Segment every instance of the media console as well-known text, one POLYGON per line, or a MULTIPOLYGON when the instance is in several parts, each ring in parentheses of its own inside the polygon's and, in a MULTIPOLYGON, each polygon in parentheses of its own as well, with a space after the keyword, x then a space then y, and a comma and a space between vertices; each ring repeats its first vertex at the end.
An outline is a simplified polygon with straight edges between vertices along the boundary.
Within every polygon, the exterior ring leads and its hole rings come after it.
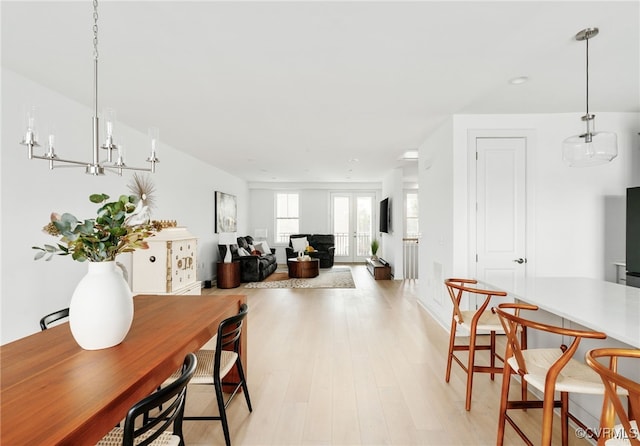
POLYGON ((382 259, 373 259, 367 258, 365 260, 367 269, 372 276, 373 276, 375 280, 391 280, 391 267, 387 262, 382 259))

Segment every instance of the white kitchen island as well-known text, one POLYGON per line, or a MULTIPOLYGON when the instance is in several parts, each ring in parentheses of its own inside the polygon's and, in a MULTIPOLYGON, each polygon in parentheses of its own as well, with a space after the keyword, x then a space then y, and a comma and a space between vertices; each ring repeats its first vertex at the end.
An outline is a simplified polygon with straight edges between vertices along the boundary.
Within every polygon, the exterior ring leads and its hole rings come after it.
POLYGON ((516 294, 507 290, 511 296, 520 301, 536 305, 541 309, 587 328, 606 333, 609 338, 640 349, 640 288, 635 288, 601 280, 586 278, 539 277, 527 279, 523 291, 516 294))

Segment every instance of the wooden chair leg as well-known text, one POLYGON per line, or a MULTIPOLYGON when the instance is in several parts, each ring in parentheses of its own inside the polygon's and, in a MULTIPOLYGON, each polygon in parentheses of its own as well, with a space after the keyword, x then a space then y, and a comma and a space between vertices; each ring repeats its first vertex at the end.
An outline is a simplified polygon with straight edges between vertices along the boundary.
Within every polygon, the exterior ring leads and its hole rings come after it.
POLYGON ((552 439, 553 423, 554 412, 553 411, 555 403, 554 398, 554 390, 552 386, 549 390, 545 389, 543 400, 542 420, 541 424, 542 434, 541 446, 551 446, 552 439))
POLYGON ((510 381, 512 372, 512 370, 509 365, 505 362, 503 369, 503 375, 500 404, 499 415, 498 429, 497 436, 497 446, 502 446, 504 441, 504 437, 506 420, 506 413, 508 401, 510 381))
POLYGON ((561 392, 560 396, 561 398, 561 410, 560 408, 561 416, 561 421, 562 425, 561 427, 562 437, 561 435, 562 442, 562 446, 568 446, 569 436, 569 411, 568 407, 569 401, 567 392, 561 392))
MULTIPOLYGON (((616 417, 615 410, 613 404, 611 400, 605 391, 600 421, 600 433, 597 444, 599 446, 604 446, 606 441, 611 438, 611 432, 610 428, 615 425, 615 421, 616 417)), ((630 414, 630 419, 633 419, 631 412, 629 407, 628 411, 630 414)))
MULTIPOLYGON (((528 399, 528 389, 526 380, 523 377, 521 380, 521 400, 523 401, 527 401, 528 399)), ((527 346, 527 332, 525 327, 520 327, 522 328, 521 337, 521 347, 526 350, 527 346)), ((526 412, 527 411, 526 406, 523 410, 526 412)))
POLYGON ((447 384, 450 380, 451 367, 453 358, 454 347, 455 343, 455 337, 457 325, 456 321, 452 320, 450 332, 450 338, 448 354, 445 381, 447 384))
POLYGON ((475 327, 472 327, 472 330, 470 334, 469 346, 469 350, 467 372, 467 383, 466 388, 465 409, 470 412, 471 407, 472 389, 474 372, 476 340, 475 327))
MULTIPOLYGON (((491 330, 490 335, 490 365, 493 370, 495 368, 496 350, 496 332, 491 330)), ((495 373, 491 371, 490 375, 490 379, 493 381, 495 377, 495 373)))

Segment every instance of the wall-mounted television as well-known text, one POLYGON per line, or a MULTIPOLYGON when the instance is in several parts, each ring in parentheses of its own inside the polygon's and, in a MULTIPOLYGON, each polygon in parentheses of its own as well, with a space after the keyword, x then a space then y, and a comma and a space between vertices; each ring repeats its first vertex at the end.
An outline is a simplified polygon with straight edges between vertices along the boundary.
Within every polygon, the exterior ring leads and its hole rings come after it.
POLYGON ((626 285, 640 288, 640 187, 627 188, 627 193, 626 200, 627 204, 626 209, 626 268, 627 272, 626 281, 626 285))
POLYGON ((389 232, 390 211, 389 202, 389 198, 387 197, 380 202, 379 217, 379 231, 385 233, 389 232))

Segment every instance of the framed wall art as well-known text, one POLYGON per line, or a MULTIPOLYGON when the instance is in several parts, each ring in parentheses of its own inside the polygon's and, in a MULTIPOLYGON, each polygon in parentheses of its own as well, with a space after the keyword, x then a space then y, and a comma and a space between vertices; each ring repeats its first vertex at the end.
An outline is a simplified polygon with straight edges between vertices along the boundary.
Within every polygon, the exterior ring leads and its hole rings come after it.
POLYGON ((218 191, 215 191, 215 233, 232 232, 237 232, 237 203, 236 196, 218 191))

